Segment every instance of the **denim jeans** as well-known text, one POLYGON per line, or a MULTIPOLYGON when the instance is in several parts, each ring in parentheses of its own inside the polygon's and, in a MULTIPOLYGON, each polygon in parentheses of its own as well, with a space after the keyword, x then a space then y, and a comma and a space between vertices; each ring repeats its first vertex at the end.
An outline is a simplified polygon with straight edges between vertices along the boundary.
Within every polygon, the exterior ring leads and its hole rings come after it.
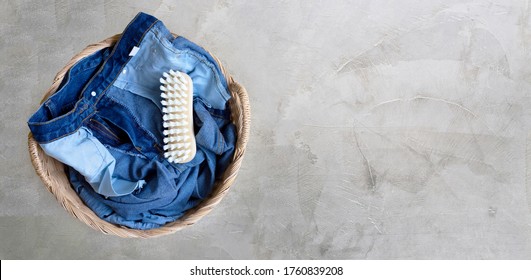
POLYGON ((229 164, 233 154, 236 137, 235 127, 230 121, 230 113, 226 103, 230 97, 227 87, 227 82, 215 60, 202 48, 182 37, 174 38, 160 20, 140 12, 126 28, 118 42, 112 47, 103 49, 77 62, 67 73, 58 90, 44 102, 28 122, 32 134, 46 153, 67 165, 70 181, 82 200, 101 218, 109 222, 138 229, 155 228, 179 218, 187 210, 195 206, 209 194, 216 178, 220 176, 229 164), (184 164, 169 163, 163 156, 162 116, 159 77, 170 69, 186 72, 194 82, 194 128, 196 136, 197 152, 193 160, 184 164))

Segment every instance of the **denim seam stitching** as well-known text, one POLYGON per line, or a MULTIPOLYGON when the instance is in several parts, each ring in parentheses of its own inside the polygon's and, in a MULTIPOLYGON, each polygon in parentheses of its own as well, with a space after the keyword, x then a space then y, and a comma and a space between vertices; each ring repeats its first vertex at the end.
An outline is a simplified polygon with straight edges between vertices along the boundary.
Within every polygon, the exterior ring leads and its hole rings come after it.
MULTIPOLYGON (((118 47, 123 37, 123 33, 115 44, 112 51, 109 55, 104 61, 100 68, 95 75, 91 77, 91 78, 83 88, 80 92, 78 98, 80 99, 87 88, 94 80, 96 76, 98 76, 104 68, 109 60, 111 59, 118 48, 118 47)), ((141 14, 137 14, 133 20, 127 25, 125 30, 127 30, 136 20, 139 16, 141 14)))
MULTIPOLYGON (((99 75, 104 68, 108 62, 113 56, 117 49, 117 47, 120 43, 123 37, 122 35, 119 40, 116 42, 115 47, 104 62, 96 74, 89 80, 85 86, 80 92, 79 97, 78 95, 78 100, 82 100, 84 92, 90 84, 94 81, 95 77, 99 75)), ((93 106, 97 105, 102 97, 104 96, 110 86, 114 83, 118 76, 117 74, 112 82, 104 89, 100 95, 93 104, 93 106)), ((30 123, 28 124, 35 125, 44 125, 60 119, 73 113, 74 109, 66 114, 54 119, 47 122, 37 123, 36 124, 30 123)), ((142 35, 139 42, 142 42, 142 40, 146 34, 146 33, 150 31, 154 24, 155 24, 160 20, 156 20, 150 25, 142 35)), ((72 132, 56 138, 45 143, 52 142, 65 136, 70 135, 76 132, 81 126, 79 126, 72 132)), ((126 29, 137 19, 139 15, 138 15, 127 25, 126 29)), ((130 57, 124 65, 120 69, 121 71, 123 68, 132 57, 130 57)), ((86 109, 82 108, 79 114, 83 113, 86 109)), ((81 123, 83 123, 86 119, 85 117, 81 123)), ((91 113, 92 115, 96 113, 91 113)), ((120 71, 117 72, 120 73, 120 71)))
MULTIPOLYGON (((73 114, 77 111, 76 110, 79 106, 76 104, 74 108, 70 111, 63 115, 57 117, 51 120, 43 122, 28 122, 28 124, 34 126, 38 126, 47 125, 73 114)), ((88 104, 83 105, 79 110, 78 115, 79 115, 88 110, 88 104)), ((78 99, 78 101, 76 103, 80 101, 78 99)))
MULTIPOLYGON (((81 125, 80 125, 75 129, 71 132, 60 136, 55 138, 48 141, 43 142, 39 142, 39 144, 47 144, 53 142, 57 140, 73 134, 77 132, 82 126, 83 128, 83 122, 84 124, 85 120, 91 117, 96 113, 94 112, 91 113, 81 121, 81 125)), ((47 134, 49 134, 48 132, 47 134)))
MULTIPOLYGON (((121 73, 125 67, 133 57, 134 56, 130 56, 125 62, 119 70, 114 78, 105 88, 100 94, 99 96, 94 103, 94 105, 98 104, 102 97, 107 94, 108 89, 115 83, 119 76, 119 73, 121 73)), ((142 43, 143 39, 145 36, 153 27, 159 20, 157 20, 150 25, 142 35, 139 40, 139 43, 142 43)), ((113 51, 110 55, 108 59, 112 57, 114 54, 115 48, 113 51)), ((119 43, 123 36, 122 36, 118 42, 117 41, 116 45, 117 47, 119 43)), ((107 62, 107 60, 106 60, 103 65, 102 67, 104 67, 107 62)), ((94 77, 98 75, 100 71, 104 68, 102 68, 94 77)), ((85 87, 81 92, 85 91, 85 87)))
MULTIPOLYGON (((55 90, 53 94, 51 94, 43 104, 49 101, 63 89, 71 80, 71 72, 73 69, 75 67, 84 60, 82 58, 69 68, 65 75, 63 75, 67 77, 67 79, 63 85, 55 90)), ((97 68, 97 65, 95 65, 79 71, 79 72, 75 74, 80 74, 78 73, 82 72, 96 68, 97 68)), ((64 80, 61 80, 61 84, 63 81, 64 80)))
POLYGON ((134 124, 139 131, 144 135, 142 136, 150 137, 153 142, 157 143, 157 140, 155 136, 153 135, 140 124, 140 122, 133 112, 124 104, 123 104, 117 100, 111 97, 108 97, 114 102, 125 110, 127 111, 127 112, 134 121, 134 124))
POLYGON ((103 138, 110 138, 109 140, 113 141, 117 140, 115 138, 111 136, 108 132, 106 132, 101 128, 95 125, 91 126, 90 128, 93 130, 100 133, 103 138))
POLYGON ((173 45, 169 46, 165 45, 167 44, 163 39, 165 38, 161 38, 159 34, 155 32, 153 32, 153 33, 161 43, 163 47, 164 47, 175 54, 188 54, 195 57, 200 62, 204 63, 214 75, 214 76, 216 80, 216 85, 218 89, 222 94, 221 94, 224 100, 226 101, 230 98, 230 94, 228 98, 223 93, 228 90, 222 85, 221 79, 218 74, 216 70, 217 70, 213 63, 209 61, 195 51, 187 49, 179 50, 181 49, 176 49, 173 45))
MULTIPOLYGON (((103 166, 105 162, 104 160, 105 158, 102 153, 96 142, 90 136, 94 137, 92 134, 87 137, 87 138, 95 147, 98 152, 99 156, 100 155, 102 162, 98 168, 97 167, 96 171, 103 169, 101 167, 103 166)), ((92 181, 93 177, 99 174, 95 174, 92 176, 87 181, 88 184, 88 181, 92 181)), ((100 143, 103 147, 103 145, 100 141, 100 143)))
POLYGON ((214 75, 216 79, 216 85, 218 89, 222 94, 223 99, 227 102, 228 98, 226 98, 224 93, 227 91, 222 84, 221 79, 218 74, 214 66, 211 62, 207 60, 195 53, 195 51, 189 50, 183 50, 183 52, 191 55, 197 58, 198 60, 206 65, 214 75))
MULTIPOLYGON (((90 119, 90 121, 92 121, 96 123, 98 125, 94 125, 94 129, 95 128, 104 134, 108 136, 112 139, 114 140, 121 141, 121 139, 113 132, 106 126, 102 123, 94 119, 90 119), (100 127, 101 126, 103 127, 100 127)), ((97 110, 96 113, 98 112, 97 110)))

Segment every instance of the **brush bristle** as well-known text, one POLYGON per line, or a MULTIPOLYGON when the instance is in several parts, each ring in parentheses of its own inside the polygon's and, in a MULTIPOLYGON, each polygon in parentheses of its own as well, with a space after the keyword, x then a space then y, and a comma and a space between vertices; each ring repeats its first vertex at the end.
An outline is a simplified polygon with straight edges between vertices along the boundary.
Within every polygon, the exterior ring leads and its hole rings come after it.
POLYGON ((195 155, 196 150, 195 145, 195 139, 193 134, 192 103, 193 84, 191 79, 187 74, 169 69, 169 72, 164 72, 159 80, 161 84, 160 88, 161 92, 161 100, 163 116, 162 124, 163 128, 164 156, 170 163, 184 163, 190 161, 195 155))

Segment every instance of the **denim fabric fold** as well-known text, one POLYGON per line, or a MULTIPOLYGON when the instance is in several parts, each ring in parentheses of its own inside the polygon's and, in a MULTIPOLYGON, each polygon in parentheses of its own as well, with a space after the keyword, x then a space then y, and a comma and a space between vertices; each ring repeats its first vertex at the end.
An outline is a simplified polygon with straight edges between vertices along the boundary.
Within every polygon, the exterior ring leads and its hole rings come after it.
POLYGON ((195 206, 210 193, 215 182, 227 167, 233 155, 236 138, 236 130, 230 119, 230 113, 227 102, 230 98, 226 79, 217 63, 206 50, 182 37, 174 37, 161 21, 150 15, 139 13, 128 25, 116 45, 101 50, 78 61, 67 73, 58 90, 44 102, 29 120, 28 125, 34 136, 46 153, 67 165, 70 182, 83 201, 101 218, 112 223, 138 229, 149 229, 159 227, 182 216, 185 211, 195 206), (192 161, 184 164, 169 163, 163 156, 163 135, 159 77, 170 69, 186 72, 194 82, 194 127, 196 138, 197 152, 192 161))

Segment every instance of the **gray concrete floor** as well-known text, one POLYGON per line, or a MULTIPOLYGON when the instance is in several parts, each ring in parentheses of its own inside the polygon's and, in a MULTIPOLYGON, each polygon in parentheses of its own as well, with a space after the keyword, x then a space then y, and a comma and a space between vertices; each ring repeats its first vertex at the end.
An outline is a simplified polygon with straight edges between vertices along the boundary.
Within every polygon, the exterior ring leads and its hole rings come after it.
POLYGON ((531 53, 531 11, 528 1, 493 0, 489 1, 391 1, 377 0, 355 1, 49 1, 2 1, 0 11, 0 135, 0 259, 66 258, 275 259, 434 259, 498 259, 531 258, 531 132, 530 127, 531 53), (126 240, 98 233, 69 215, 45 189, 32 168, 26 148, 27 127, 25 123, 58 70, 86 45, 121 31, 139 10, 160 17, 170 29, 200 44, 219 56, 234 75, 249 91, 253 114, 251 139, 240 174, 229 194, 213 212, 193 227, 169 236, 148 240, 126 240))

